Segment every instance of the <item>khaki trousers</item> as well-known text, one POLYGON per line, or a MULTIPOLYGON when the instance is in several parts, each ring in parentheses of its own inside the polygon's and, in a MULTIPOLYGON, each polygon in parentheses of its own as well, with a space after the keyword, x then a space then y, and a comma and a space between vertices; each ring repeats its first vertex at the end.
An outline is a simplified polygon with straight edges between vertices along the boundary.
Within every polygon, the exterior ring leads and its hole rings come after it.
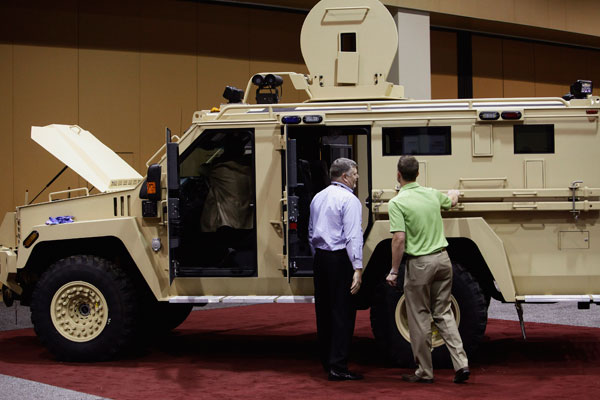
POLYGON ((432 334, 431 323, 432 317, 450 353, 451 359, 455 370, 468 366, 468 361, 456 323, 451 308, 450 297, 452 285, 452 266, 446 250, 442 251, 423 256, 409 257, 406 268, 404 284, 408 322, 411 340, 411 345, 417 368, 416 375, 428 379, 433 379, 433 369, 431 353, 431 338, 432 334))

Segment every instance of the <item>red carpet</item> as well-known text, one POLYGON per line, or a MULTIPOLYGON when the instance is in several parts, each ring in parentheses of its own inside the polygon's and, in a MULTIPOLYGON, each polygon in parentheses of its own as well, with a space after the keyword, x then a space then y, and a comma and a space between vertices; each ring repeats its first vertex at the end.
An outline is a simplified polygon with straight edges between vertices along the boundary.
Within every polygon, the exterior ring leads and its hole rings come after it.
MULTIPOLYGON (((432 385, 410 384, 399 380, 400 374, 410 371, 383 367, 375 354, 375 347, 370 330, 368 310, 359 312, 352 352, 351 368, 364 373, 367 379, 357 382, 328 382, 315 353, 315 327, 313 306, 306 304, 293 305, 261 305, 193 312, 186 322, 172 334, 141 354, 120 361, 90 364, 59 363, 41 346, 31 329, 0 332, 0 373, 115 399, 227 399, 232 398, 255 399, 445 399, 596 399, 600 394, 600 329, 545 324, 527 323, 528 342, 522 342, 518 322, 490 320, 483 345, 477 359, 471 360, 472 378, 466 386, 451 383, 453 372, 449 370, 436 370, 436 383, 432 385)), ((10 393, 1 393, 0 398, 10 398, 10 393)))

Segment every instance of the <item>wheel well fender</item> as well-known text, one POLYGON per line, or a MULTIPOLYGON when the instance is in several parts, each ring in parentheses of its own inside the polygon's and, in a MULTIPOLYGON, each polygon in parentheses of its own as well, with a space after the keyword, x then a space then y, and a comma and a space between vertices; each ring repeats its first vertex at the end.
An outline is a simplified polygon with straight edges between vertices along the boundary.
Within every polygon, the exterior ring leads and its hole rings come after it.
POLYGON ((125 271, 139 289, 151 295, 152 290, 144 278, 123 242, 119 238, 112 236, 95 237, 46 241, 38 243, 33 249, 24 267, 18 270, 19 280, 24 288, 21 300, 22 305, 29 305, 34 287, 41 276, 52 264, 61 259, 76 255, 88 255, 97 256, 109 260, 125 271))
POLYGON ((469 272, 478 283, 484 295, 488 296, 500 301, 504 301, 504 298, 494 284, 494 278, 488 266, 477 245, 470 238, 447 238, 448 244, 447 250, 452 261, 460 264, 463 268, 469 272))

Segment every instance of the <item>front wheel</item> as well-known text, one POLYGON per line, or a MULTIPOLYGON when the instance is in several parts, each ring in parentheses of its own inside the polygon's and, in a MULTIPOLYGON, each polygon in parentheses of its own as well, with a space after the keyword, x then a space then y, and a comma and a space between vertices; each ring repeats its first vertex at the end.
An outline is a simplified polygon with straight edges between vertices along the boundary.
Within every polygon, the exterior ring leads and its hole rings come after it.
POLYGON ((58 359, 68 361, 97 361, 111 358, 126 348, 133 338, 138 315, 135 291, 129 277, 120 269, 110 261, 94 256, 83 255, 69 257, 56 262, 42 275, 34 290, 31 305, 31 317, 35 331, 44 346, 48 348, 58 359))
MULTIPOLYGON (((404 265, 398 275, 398 287, 391 287, 385 282, 381 282, 375 294, 371 310, 371 326, 378 347, 386 359, 393 364, 405 367, 414 367, 414 360, 410 344, 410 334, 408 328, 405 299, 403 291, 404 265)), ((478 284, 469 273, 458 264, 453 263, 453 279, 451 301, 451 307, 457 323, 465 351, 470 356, 474 353, 482 339, 487 325, 487 308, 485 299, 478 284)), ((446 367, 451 365, 450 357, 443 340, 432 321, 432 356, 434 365, 446 367)))

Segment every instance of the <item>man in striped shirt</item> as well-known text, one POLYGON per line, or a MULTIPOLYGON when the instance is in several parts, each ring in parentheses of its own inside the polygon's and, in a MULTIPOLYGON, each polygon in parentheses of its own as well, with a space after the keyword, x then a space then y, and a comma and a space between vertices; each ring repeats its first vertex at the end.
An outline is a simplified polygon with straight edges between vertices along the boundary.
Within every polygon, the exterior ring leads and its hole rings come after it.
POLYGON ((362 375, 348 371, 347 362, 350 344, 353 335, 356 313, 352 300, 352 295, 356 294, 360 287, 362 275, 362 249, 363 243, 362 226, 362 205, 353 192, 358 180, 357 164, 352 160, 345 158, 338 158, 332 164, 330 169, 331 185, 315 195, 310 205, 309 242, 314 254, 314 275, 316 320, 321 359, 323 366, 328 373, 328 379, 335 381, 362 379, 362 375))

